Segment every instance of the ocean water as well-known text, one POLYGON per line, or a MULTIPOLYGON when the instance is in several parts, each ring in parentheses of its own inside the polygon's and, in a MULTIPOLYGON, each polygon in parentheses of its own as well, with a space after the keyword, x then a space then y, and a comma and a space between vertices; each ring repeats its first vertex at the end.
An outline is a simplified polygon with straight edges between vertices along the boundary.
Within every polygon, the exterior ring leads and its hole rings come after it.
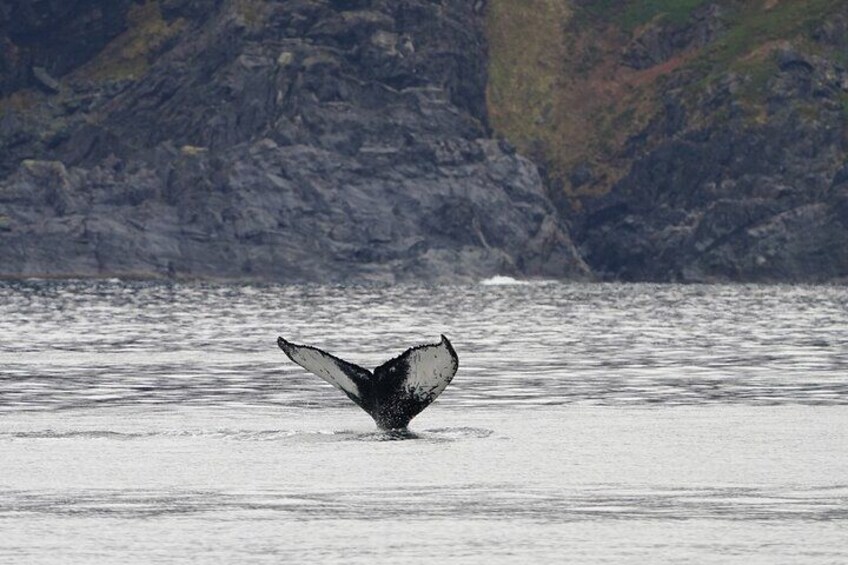
POLYGON ((747 563, 848 563, 848 291, 845 287, 514 284, 501 278, 484 284, 450 287, 351 287, 73 282, 0 282, 0 563, 747 563), (444 332, 460 356, 460 372, 441 397, 411 423, 409 435, 379 432, 369 417, 334 388, 289 362, 275 344, 277 335, 321 348, 371 368, 413 345, 437 341, 444 332))

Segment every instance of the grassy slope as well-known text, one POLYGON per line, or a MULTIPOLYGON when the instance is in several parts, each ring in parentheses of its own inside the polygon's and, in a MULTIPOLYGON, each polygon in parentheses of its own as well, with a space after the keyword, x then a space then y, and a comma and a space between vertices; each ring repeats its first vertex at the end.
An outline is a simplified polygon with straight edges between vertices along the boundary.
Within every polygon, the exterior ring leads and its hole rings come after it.
MULTIPOLYGON (((726 28, 718 39, 706 47, 682 52, 667 62, 645 70, 633 70, 621 64, 621 51, 647 25, 660 18, 679 24, 686 22, 693 10, 706 2, 702 0, 600 0, 579 3, 574 0, 491 0, 487 23, 490 52, 490 78, 488 102, 493 127, 526 153, 546 164, 552 185, 562 186, 578 209, 582 197, 605 192, 625 173, 631 161, 621 156, 624 143, 661 111, 659 100, 668 78, 678 71, 687 70, 685 90, 694 124, 715 118, 698 114, 697 101, 701 93, 730 71, 742 75, 745 86, 738 95, 741 103, 750 110, 752 121, 765 120, 765 84, 777 70, 772 51, 788 43, 806 49, 816 49, 808 38, 810 30, 843 4, 843 0, 719 0, 726 28), (597 182, 577 190, 571 186, 568 173, 584 161, 594 168, 597 182)), ((844 102, 848 116, 848 96, 844 102)), ((838 53, 825 53, 838 58, 838 53)))
POLYGON ((490 79, 488 93, 490 116, 497 129, 507 133, 512 140, 527 149, 536 140, 545 146, 555 144, 554 132, 549 128, 539 126, 550 122, 550 114, 557 99, 557 91, 561 77, 560 61, 565 51, 564 37, 560 28, 562 22, 570 18, 571 13, 566 3, 556 0, 527 0, 520 2, 502 0, 491 3, 488 14, 488 37, 491 51, 489 73, 490 79))
POLYGON ((600 19, 611 22, 623 29, 631 31, 659 16, 666 18, 676 23, 684 23, 695 8, 707 3, 707 0, 644 0, 625 2, 618 0, 597 0, 585 4, 582 10, 585 15, 594 19, 600 19))

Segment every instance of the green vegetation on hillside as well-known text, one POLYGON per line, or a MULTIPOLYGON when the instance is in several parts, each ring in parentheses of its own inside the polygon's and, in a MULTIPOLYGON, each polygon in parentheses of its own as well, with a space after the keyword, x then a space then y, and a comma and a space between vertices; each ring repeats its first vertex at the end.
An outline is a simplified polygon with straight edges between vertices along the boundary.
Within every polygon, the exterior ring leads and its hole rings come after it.
POLYGON ((502 0, 490 3, 488 18, 488 32, 491 51, 489 72, 490 80, 488 94, 491 118, 497 129, 508 132, 513 140, 525 147, 542 135, 544 143, 555 143, 543 128, 536 127, 550 119, 550 112, 556 96, 560 72, 561 56, 565 50, 560 24, 571 15, 566 3, 556 0, 529 0, 519 3, 502 0))
POLYGON ((694 9, 706 3, 709 0, 643 0, 639 1, 605 0, 595 0, 584 3, 579 9, 582 13, 595 19, 613 23, 625 30, 630 31, 656 18, 660 17, 674 23, 685 23, 694 9))
MULTIPOLYGON (((735 77, 733 95, 753 125, 768 120, 768 86, 779 71, 775 52, 789 47, 839 61, 848 58, 848 54, 812 41, 812 32, 834 13, 848 11, 844 0, 712 0, 720 8, 709 43, 694 41, 684 45, 656 39, 657 35, 700 25, 692 16, 693 11, 706 4, 705 0, 530 0, 491 0, 487 21, 490 57, 489 111, 494 129, 544 165, 552 186, 562 186, 579 208, 581 198, 604 193, 629 170, 633 158, 626 155, 629 141, 640 137, 643 152, 662 139, 645 133, 647 124, 665 118, 665 105, 670 93, 687 109, 688 127, 697 127, 722 117, 701 106, 703 98, 731 74, 735 77), (644 68, 630 67, 622 54, 632 49, 648 49, 654 63, 644 68), (593 174, 590 182, 573 182, 573 171, 589 167, 593 174)), ((814 109, 799 108, 803 115, 815 116, 814 109)))
POLYGON ((766 10, 758 3, 747 3, 728 13, 729 30, 703 53, 703 62, 712 64, 719 70, 726 65, 731 65, 739 59, 774 41, 792 41, 800 39, 804 41, 815 25, 820 24, 826 17, 843 4, 843 0, 805 0, 801 1, 783 1, 766 10))
POLYGON ((181 18, 168 23, 162 16, 159 0, 148 0, 140 4, 133 4, 128 15, 128 29, 108 44, 101 53, 81 69, 82 73, 96 80, 111 80, 138 79, 147 72, 151 61, 159 49, 178 34, 186 24, 181 18))

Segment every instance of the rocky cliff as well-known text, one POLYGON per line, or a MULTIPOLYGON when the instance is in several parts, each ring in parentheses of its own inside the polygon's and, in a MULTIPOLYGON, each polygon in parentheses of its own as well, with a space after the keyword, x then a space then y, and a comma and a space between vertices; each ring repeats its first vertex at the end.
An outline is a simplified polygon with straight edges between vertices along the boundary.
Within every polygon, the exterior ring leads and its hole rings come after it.
POLYGON ((551 194, 573 226, 573 236, 589 266, 602 278, 661 281, 848 281, 848 4, 841 0, 568 0, 492 0, 486 25, 491 45, 488 102, 492 126, 543 166, 551 194))
POLYGON ((0 276, 122 276, 247 278, 292 281, 444 281, 504 274, 549 277, 583 277, 587 272, 545 191, 535 166, 489 134, 485 104, 486 48, 483 25, 485 3, 462 0, 0 0, 0 276))
POLYGON ((445 281, 493 276, 586 277, 588 267, 602 279, 666 281, 848 281, 848 4, 840 0, 195 0, 0 0, 0 276, 122 276, 247 278, 292 281, 445 281))

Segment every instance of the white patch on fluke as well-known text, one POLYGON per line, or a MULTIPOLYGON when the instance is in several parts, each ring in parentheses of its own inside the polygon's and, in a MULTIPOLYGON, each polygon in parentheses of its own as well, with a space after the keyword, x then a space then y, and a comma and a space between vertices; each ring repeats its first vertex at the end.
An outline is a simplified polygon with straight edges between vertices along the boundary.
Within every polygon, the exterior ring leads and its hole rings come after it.
POLYGON ((457 371, 458 365, 456 359, 451 353, 445 341, 439 344, 420 347, 410 351, 408 359, 409 371, 404 384, 410 394, 423 401, 437 397, 448 385, 457 371))
POLYGON ((359 390, 355 383, 344 372, 333 357, 317 349, 289 344, 289 356, 293 361, 314 374, 320 377, 335 387, 357 398, 361 398, 359 390))

